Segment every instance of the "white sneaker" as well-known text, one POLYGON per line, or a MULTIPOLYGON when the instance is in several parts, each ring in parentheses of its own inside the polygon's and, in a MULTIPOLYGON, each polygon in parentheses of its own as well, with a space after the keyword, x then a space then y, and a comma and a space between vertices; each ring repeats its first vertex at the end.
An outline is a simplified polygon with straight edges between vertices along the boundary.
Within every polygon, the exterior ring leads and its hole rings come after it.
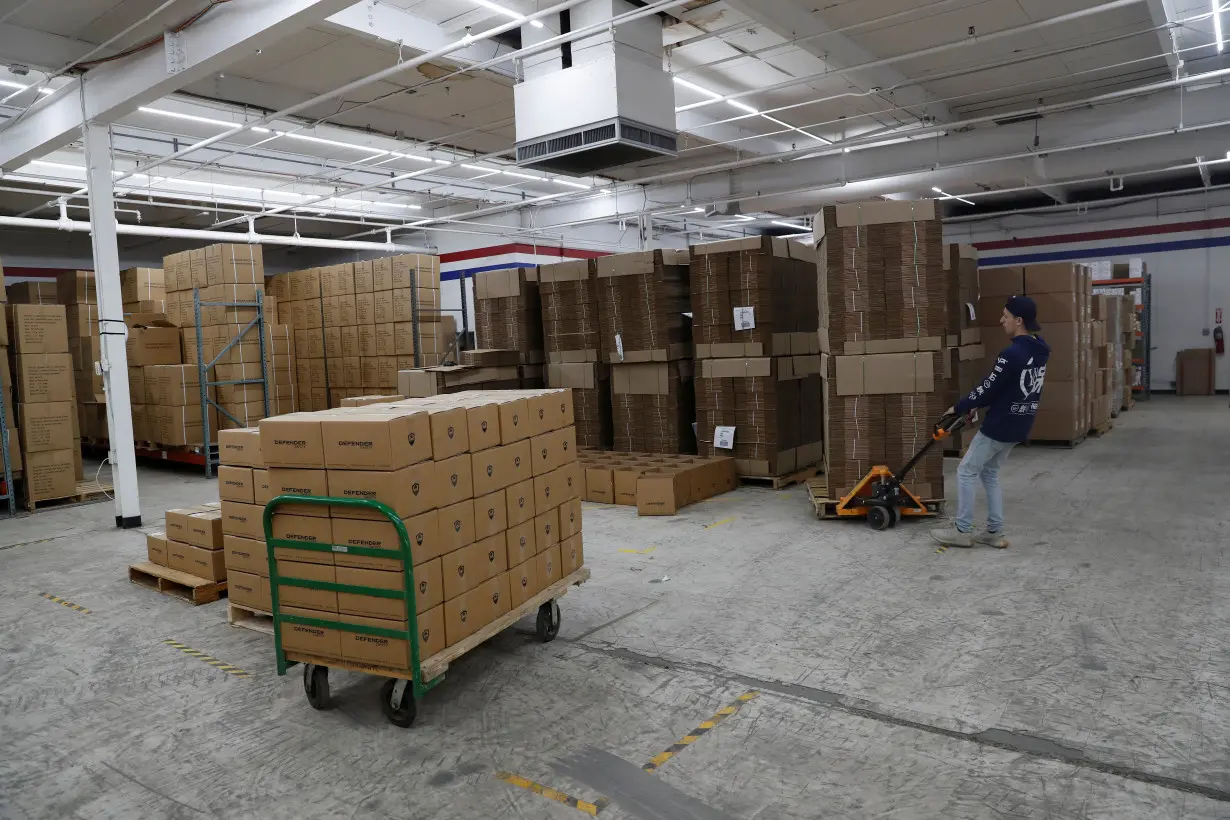
POLYGON ((973 539, 976 543, 1000 549, 1005 549, 1009 547, 1009 542, 1001 533, 979 532, 973 539))
POLYGON ((973 545, 973 537, 971 533, 964 533, 954 528, 932 530, 931 535, 934 540, 941 545, 950 547, 971 548, 973 545))

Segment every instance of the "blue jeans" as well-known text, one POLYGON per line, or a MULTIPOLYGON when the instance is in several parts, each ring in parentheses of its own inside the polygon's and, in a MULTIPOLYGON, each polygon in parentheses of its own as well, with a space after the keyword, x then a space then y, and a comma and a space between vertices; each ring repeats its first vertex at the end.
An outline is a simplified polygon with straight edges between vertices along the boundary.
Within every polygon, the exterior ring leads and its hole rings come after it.
POLYGON ((958 511, 955 528, 962 532, 972 532, 977 481, 981 480, 986 493, 988 512, 985 531, 998 534, 1003 528, 1003 501, 999 478, 999 470, 1013 447, 1014 443, 1001 443, 978 432, 975 436, 958 468, 958 511))

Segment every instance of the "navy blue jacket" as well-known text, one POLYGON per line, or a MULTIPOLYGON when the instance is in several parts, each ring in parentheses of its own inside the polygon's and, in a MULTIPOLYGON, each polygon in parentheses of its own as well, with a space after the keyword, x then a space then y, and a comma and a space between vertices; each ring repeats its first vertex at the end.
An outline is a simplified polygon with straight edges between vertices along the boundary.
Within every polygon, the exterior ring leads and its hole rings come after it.
POLYGON ((1040 403, 1050 348, 1041 338, 1025 335, 1015 337, 1010 345, 1001 352, 991 373, 954 407, 958 414, 964 414, 976 408, 987 408, 980 432, 992 439, 1004 443, 1019 443, 1027 440, 1040 403))

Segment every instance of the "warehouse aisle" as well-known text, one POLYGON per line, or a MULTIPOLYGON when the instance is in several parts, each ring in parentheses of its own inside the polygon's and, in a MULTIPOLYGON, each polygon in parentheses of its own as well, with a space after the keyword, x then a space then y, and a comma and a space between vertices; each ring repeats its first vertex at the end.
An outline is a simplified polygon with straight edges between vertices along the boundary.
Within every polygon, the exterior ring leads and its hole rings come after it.
MULTIPOLYGON (((585 543, 594 581, 564 598, 561 637, 545 646, 524 631, 507 633, 461 660, 423 704, 414 729, 395 729, 375 710, 376 679, 336 674, 334 712, 312 712, 296 677, 277 678, 268 637, 227 626, 224 604, 193 608, 128 584, 123 565, 145 555, 143 538, 112 530, 110 506, 77 507, 0 524, 0 707, 5 729, 0 755, 0 817, 578 817, 578 810, 499 779, 503 771, 594 803, 606 795, 583 764, 591 747, 639 768, 678 742, 677 753, 655 759, 657 786, 638 798, 650 802, 681 791, 700 818, 1015 817, 1215 818, 1230 815, 1230 708, 1227 703, 1230 566, 1222 559, 1229 521, 1221 500, 1230 435, 1225 400, 1160 398, 1121 417, 1111 434, 1072 450, 1026 449, 1015 452, 1004 475, 1012 549, 935 552, 922 525, 874 534, 858 523, 815 521, 802 491, 741 490, 662 519, 637 519, 626 510, 585 504, 585 543), (236 678, 162 642, 170 638, 251 673, 236 678), (41 592, 87 607, 88 615, 40 597, 41 592)), ((147 469, 142 474, 146 513, 216 498, 216 485, 194 475, 147 469)), ((600 816, 618 820, 648 816, 622 791, 600 816)))

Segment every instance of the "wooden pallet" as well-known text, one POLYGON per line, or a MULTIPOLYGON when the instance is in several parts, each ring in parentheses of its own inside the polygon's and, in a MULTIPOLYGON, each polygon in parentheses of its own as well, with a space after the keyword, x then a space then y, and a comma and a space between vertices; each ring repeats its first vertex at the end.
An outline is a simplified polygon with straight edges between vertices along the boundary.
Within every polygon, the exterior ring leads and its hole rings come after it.
MULTIPOLYGON (((590 578, 590 569, 583 567, 546 588, 517 608, 502 616, 456 644, 420 662, 421 679, 425 682, 433 680, 444 674, 451 663, 514 624, 522 618, 536 612, 543 603, 563 597, 571 586, 582 584, 590 578)), ((411 679, 410 670, 381 667, 335 659, 312 656, 294 652, 285 652, 287 660, 302 663, 311 663, 327 667, 395 678, 411 679)))
POLYGON ((90 480, 77 483, 75 491, 72 495, 56 498, 31 500, 27 499, 25 503, 27 511, 32 513, 39 510, 103 500, 112 496, 113 490, 113 485, 90 480))
POLYGON ((274 630, 272 617, 272 613, 266 611, 245 607, 228 600, 228 623, 232 626, 251 630, 269 635, 273 635, 274 630))
POLYGON ((165 594, 183 599, 195 605, 210 603, 219 600, 227 591, 227 581, 217 582, 199 578, 188 573, 162 566, 147 561, 130 565, 128 569, 129 579, 132 583, 150 588, 165 594))
POLYGON ((1113 422, 1108 420, 1098 425, 1089 431, 1089 436, 1096 437, 1100 437, 1111 431, 1113 428, 1113 422))
POLYGON ((741 483, 772 487, 775 491, 793 485, 803 483, 821 474, 824 468, 820 465, 814 465, 782 476, 771 477, 749 476, 738 476, 741 483))
MULTIPOLYGON (((809 495, 818 518, 825 520, 841 518, 855 518, 862 521, 862 518, 851 516, 838 516, 836 509, 841 499, 833 499, 828 497, 828 487, 826 479, 812 479, 807 482, 809 495)), ((928 516, 910 516, 915 518, 924 517, 933 517, 944 512, 945 499, 923 499, 923 503, 928 511, 928 516)))

